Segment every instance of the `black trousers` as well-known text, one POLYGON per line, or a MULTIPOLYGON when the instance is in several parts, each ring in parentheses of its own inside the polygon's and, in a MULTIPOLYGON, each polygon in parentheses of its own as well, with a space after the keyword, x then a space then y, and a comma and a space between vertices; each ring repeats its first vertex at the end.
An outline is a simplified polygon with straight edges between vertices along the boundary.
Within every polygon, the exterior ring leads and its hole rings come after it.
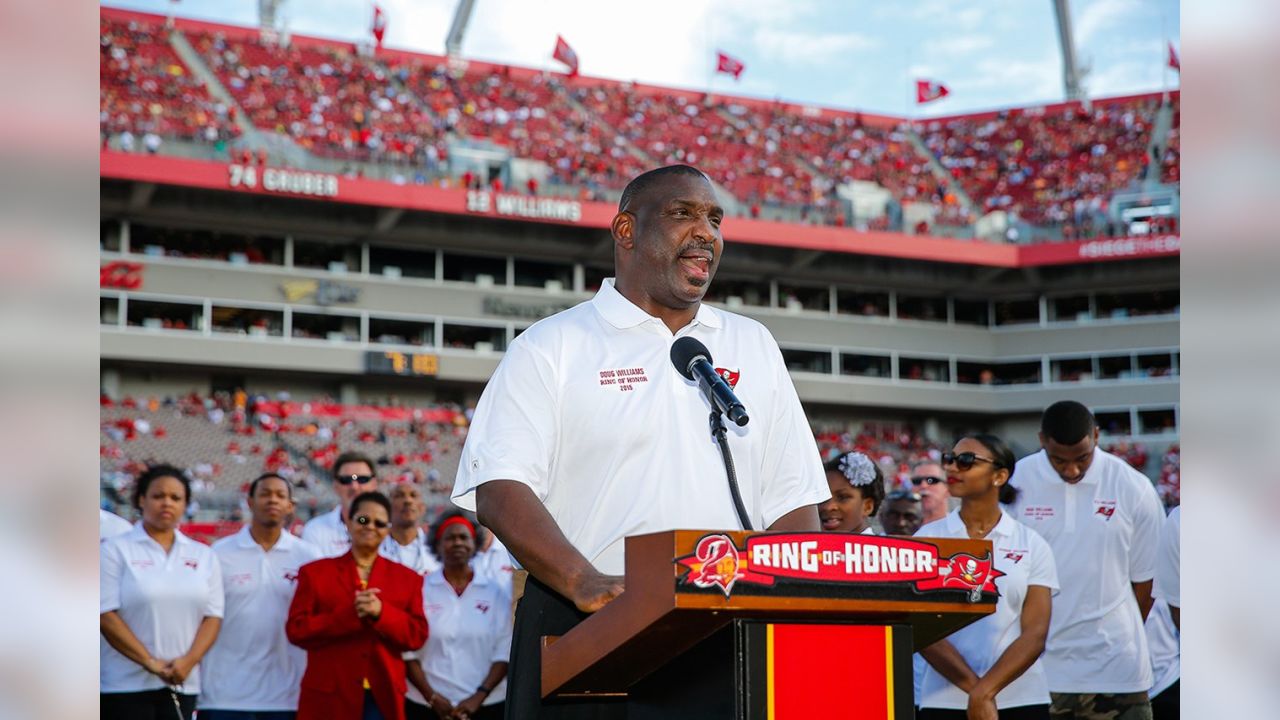
MULTIPOLYGON (((1000 720, 1049 720, 1049 705, 1042 705, 1022 706, 1010 708, 1002 708, 998 710, 998 716, 1000 720)), ((967 712, 963 710, 923 708, 918 711, 916 716, 917 720, 967 720, 967 712)))
POLYGON ((1180 680, 1175 682, 1151 700, 1152 712, 1154 720, 1180 720, 1180 680))
POLYGON ((587 617, 573 603, 559 595, 530 575, 524 593, 516 608, 509 671, 505 718, 509 720, 624 720, 628 717, 625 699, 555 700, 541 701, 541 637, 545 635, 563 635, 587 617))
POLYGON ((191 720, 196 704, 197 696, 193 694, 172 693, 167 689, 125 693, 100 693, 100 720, 191 720), (174 697, 179 701, 175 708, 174 697))

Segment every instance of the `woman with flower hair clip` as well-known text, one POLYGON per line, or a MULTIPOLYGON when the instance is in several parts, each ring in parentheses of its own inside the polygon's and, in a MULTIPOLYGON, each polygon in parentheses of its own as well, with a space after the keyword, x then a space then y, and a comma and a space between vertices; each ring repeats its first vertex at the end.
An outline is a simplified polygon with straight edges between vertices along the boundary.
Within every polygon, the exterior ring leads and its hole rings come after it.
POLYGON ((852 451, 841 454, 823 465, 832 497, 818 506, 823 531, 853 532, 863 534, 876 534, 869 519, 875 517, 885 496, 884 478, 882 472, 868 456, 860 452, 852 451))

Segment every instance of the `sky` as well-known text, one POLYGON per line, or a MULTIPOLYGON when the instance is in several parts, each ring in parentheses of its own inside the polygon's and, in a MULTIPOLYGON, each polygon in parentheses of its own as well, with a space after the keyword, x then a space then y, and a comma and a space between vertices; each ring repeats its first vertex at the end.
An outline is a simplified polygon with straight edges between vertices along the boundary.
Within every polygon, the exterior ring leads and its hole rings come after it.
MULTIPOLYGON (((577 51, 583 75, 901 116, 925 117, 1064 100, 1060 51, 1052 0, 642 0, 628 4, 614 0, 476 0, 461 52, 467 58, 560 71, 550 55, 558 33, 577 51), (914 80, 927 79, 946 84, 952 95, 921 107, 914 103, 914 80), (713 73, 717 49, 741 60, 746 66, 739 81, 713 73)), ((1154 91, 1177 86, 1177 73, 1164 69, 1168 41, 1179 47, 1179 0, 1069 0, 1078 62, 1089 69, 1084 84, 1090 98, 1154 91)), ((387 19, 385 46, 441 54, 458 0, 379 0, 387 19)), ((283 0, 279 16, 290 32, 355 41, 369 39, 373 0, 283 0)), ((256 25, 259 0, 113 0, 106 5, 209 20, 256 25)))

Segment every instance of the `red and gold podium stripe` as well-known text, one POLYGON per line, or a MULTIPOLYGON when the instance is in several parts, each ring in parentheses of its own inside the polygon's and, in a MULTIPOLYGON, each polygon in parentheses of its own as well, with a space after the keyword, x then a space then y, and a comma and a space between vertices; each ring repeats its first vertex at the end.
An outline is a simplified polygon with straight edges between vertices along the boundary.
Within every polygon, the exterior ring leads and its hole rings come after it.
POLYGON ((766 630, 767 645, 766 662, 768 720, 811 720, 815 718, 838 718, 852 720, 906 720, 912 716, 911 703, 913 677, 910 671, 910 636, 905 628, 896 632, 894 626, 856 625, 768 624, 766 630))

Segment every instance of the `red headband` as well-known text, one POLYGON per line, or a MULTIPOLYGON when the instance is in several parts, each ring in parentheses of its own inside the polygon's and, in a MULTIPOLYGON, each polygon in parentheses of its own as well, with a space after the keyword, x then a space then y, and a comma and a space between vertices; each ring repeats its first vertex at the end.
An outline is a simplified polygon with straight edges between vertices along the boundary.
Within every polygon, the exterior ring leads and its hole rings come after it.
POLYGON ((460 515, 451 517, 440 524, 436 531, 436 542, 439 543, 446 528, 452 525, 460 524, 466 527, 470 532, 474 540, 477 536, 476 528, 466 517, 460 515))

